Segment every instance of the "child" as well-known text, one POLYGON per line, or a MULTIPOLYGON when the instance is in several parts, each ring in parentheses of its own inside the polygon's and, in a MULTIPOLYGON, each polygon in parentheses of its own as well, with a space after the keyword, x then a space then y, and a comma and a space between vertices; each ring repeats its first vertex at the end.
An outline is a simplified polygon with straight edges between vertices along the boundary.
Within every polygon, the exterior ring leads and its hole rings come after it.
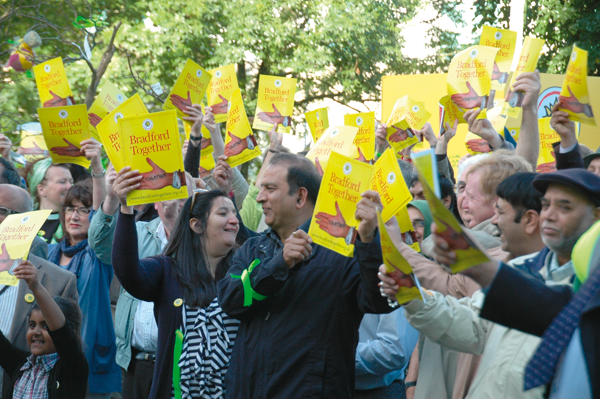
POLYGON ((39 283, 36 267, 28 261, 22 261, 13 272, 16 277, 25 281, 37 301, 29 316, 29 327, 26 337, 30 352, 23 351, 13 346, 0 331, 0 365, 10 378, 10 389, 5 389, 5 399, 38 398, 60 398, 81 399, 85 398, 87 387, 88 365, 82 349, 79 337, 79 329, 81 322, 81 314, 78 306, 75 302, 57 297, 53 299, 44 287, 39 283))

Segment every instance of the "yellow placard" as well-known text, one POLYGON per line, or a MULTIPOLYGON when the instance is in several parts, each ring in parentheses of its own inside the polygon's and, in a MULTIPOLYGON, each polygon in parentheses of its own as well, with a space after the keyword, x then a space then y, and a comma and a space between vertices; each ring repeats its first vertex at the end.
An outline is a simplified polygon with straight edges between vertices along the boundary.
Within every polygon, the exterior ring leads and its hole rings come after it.
POLYGON ((475 243, 461 226, 450 210, 448 210, 436 195, 419 169, 419 166, 415 164, 423 189, 424 194, 437 227, 438 235, 442 236, 447 242, 450 250, 455 252, 456 256, 456 262, 450 266, 452 272, 456 273, 471 267, 489 261, 488 257, 479 249, 475 243))
POLYGON ((491 80, 494 62, 499 49, 486 46, 477 45, 468 48, 456 54, 450 63, 447 80, 447 88, 448 94, 455 105, 463 111, 473 109, 482 109, 477 119, 482 119, 486 118, 487 103, 491 88, 491 80))
POLYGON ((387 231, 382 215, 378 211, 378 224, 381 244, 382 256, 387 273, 396 281, 400 288, 396 296, 398 303, 402 304, 415 299, 422 299, 421 292, 413 279, 414 277, 412 268, 406 259, 400 253, 392 241, 387 231), (407 287, 408 284, 411 288, 407 287))
POLYGON ((66 106, 75 104, 73 97, 66 75, 63 63, 61 58, 58 57, 33 67, 34 74, 42 107, 47 107, 66 106))
POLYGON ((209 154, 201 155, 200 159, 199 168, 201 178, 203 173, 210 173, 210 172, 216 165, 213 154, 211 153, 207 153, 209 154))
POLYGON ((50 155, 54 163, 72 163, 88 168, 91 162, 85 158, 81 152, 81 142, 90 138, 89 125, 86 105, 76 105, 59 107, 43 108, 38 108, 38 113, 43 133, 44 139, 49 150, 50 155))
POLYGON ((417 252, 420 252, 420 247, 416 237, 412 223, 409 215, 407 205, 401 209, 395 216, 400 228, 401 236, 403 242, 417 252))
POLYGON ((101 121, 105 117, 113 110, 128 99, 127 98, 124 93, 119 90, 116 86, 109 81, 107 81, 103 86, 100 93, 97 97, 88 111, 88 115, 91 135, 98 141, 102 141, 97 131, 96 127, 101 121))
POLYGON ((124 165, 130 166, 134 170, 139 170, 143 178, 140 182, 141 186, 137 189, 127 194, 127 205, 137 205, 168 200, 187 198, 188 197, 176 111, 171 110, 161 112, 118 119, 119 129, 122 135, 124 161, 124 165))
POLYGON ((247 116, 243 102, 240 89, 237 89, 231 96, 227 122, 226 126, 225 153, 227 157, 227 163, 232 167, 245 163, 261 155, 261 151, 254 135, 247 116))
POLYGON ((368 183, 374 166, 341 155, 336 152, 331 152, 321 184, 308 234, 312 238, 314 243, 325 247, 348 257, 352 257, 354 253, 354 245, 357 233, 358 222, 355 218, 356 205, 360 201, 362 193, 368 189, 368 183))
POLYGON ((509 74, 513 59, 517 37, 517 32, 509 30, 496 28, 485 25, 483 28, 479 44, 492 47, 499 49, 495 59, 491 77, 492 90, 503 90, 508 80, 509 74))
POLYGON ((279 124, 277 132, 282 133, 290 133, 291 127, 291 118, 293 110, 297 79, 266 75, 260 75, 257 102, 257 106, 252 127, 257 130, 270 131, 275 123, 279 124))
POLYGON ((506 93, 504 108, 502 113, 511 118, 518 118, 521 114, 524 97, 524 93, 520 92, 515 92, 511 89, 515 82, 517 76, 523 73, 535 71, 545 40, 531 37, 528 36, 524 39, 523 46, 517 65, 516 70, 513 74, 511 80, 510 85, 506 93))
POLYGON ((314 144, 319 140, 323 133, 329 126, 328 112, 328 108, 327 107, 321 108, 308 112, 304 114, 312 136, 314 144))
POLYGON ((28 158, 34 159, 40 156, 44 157, 49 155, 48 149, 44 140, 42 132, 23 130, 21 132, 21 140, 19 144, 18 153, 26 156, 27 160, 28 158))
POLYGON ((590 102, 587 85, 587 68, 588 52, 579 48, 573 44, 573 48, 568 64, 565 78, 563 82, 559 99, 560 103, 560 110, 568 113, 571 121, 578 121, 585 124, 596 126, 594 116, 590 102))
POLYGON ((316 143, 307 154, 306 158, 310 159, 315 165, 322 177, 330 156, 333 151, 346 156, 351 157, 356 151, 356 147, 353 143, 358 131, 358 127, 346 126, 335 126, 327 129, 316 143))
POLYGON ((358 127, 359 129, 355 138, 354 143, 358 148, 360 161, 361 160, 368 162, 372 161, 374 159, 375 147, 375 112, 366 112, 368 113, 348 114, 344 115, 344 123, 345 125, 358 127))
MULTIPOLYGON (((493 103, 488 105, 493 106, 487 110, 487 117, 495 131, 504 138, 504 128, 508 118, 502 114, 504 103, 504 99, 503 92, 497 90, 493 103)), ((465 138, 465 143, 468 153, 473 155, 491 152, 492 150, 488 142, 477 135, 470 132, 468 132, 465 138)))
MULTIPOLYGON (((200 104, 209 85, 212 75, 192 60, 188 59, 182 71, 170 92, 163 106, 163 110, 176 110, 178 117, 182 119, 187 116, 187 107, 191 107, 194 104, 200 104)), ((188 120, 183 122, 190 123, 188 120)))
POLYGON ((9 215, 0 225, 0 240, 1 244, 0 263, 0 285, 5 285, 16 286, 19 280, 13 275, 11 270, 17 259, 27 259, 32 242, 39 230, 50 214, 52 210, 41 210, 25 213, 9 215))
POLYGON ((118 172, 125 166, 124 161, 124 156, 122 152, 122 139, 118 121, 122 118, 140 115, 149 114, 146 108, 138 93, 136 94, 111 111, 97 126, 97 130, 104 146, 106 152, 114 168, 118 172))
POLYGON ((373 173, 371 177, 371 182, 370 189, 379 193, 383 207, 382 216, 385 223, 395 215, 412 200, 412 196, 404 179, 392 148, 388 148, 374 164, 373 173))
POLYGON ((440 135, 444 134, 447 123, 451 129, 454 125, 454 123, 457 119, 459 124, 467 123, 464 117, 465 111, 460 110, 452 101, 448 95, 444 95, 438 102, 439 108, 439 127, 440 135))
POLYGON ((441 198, 441 191, 439 185, 439 178, 437 168, 437 160, 434 149, 430 148, 430 149, 416 153, 411 153, 411 159, 414 165, 420 173, 426 180, 428 184, 434 191, 437 197, 441 198))
POLYGON ((536 169, 538 173, 547 173, 556 171, 556 160, 554 150, 552 144, 561 141, 560 137, 550 125, 551 117, 538 119, 538 124, 540 139, 540 148, 537 165, 536 169))
POLYGON ((419 142, 418 138, 413 131, 421 129, 432 115, 425 109, 424 103, 415 101, 408 96, 405 96, 397 100, 392 111, 387 120, 387 140, 395 151, 397 153, 403 149, 419 142))
POLYGON ((234 64, 229 65, 213 69, 209 71, 212 76, 207 92, 208 106, 210 106, 215 117, 215 123, 227 122, 227 113, 230 99, 233 92, 239 88, 234 64))

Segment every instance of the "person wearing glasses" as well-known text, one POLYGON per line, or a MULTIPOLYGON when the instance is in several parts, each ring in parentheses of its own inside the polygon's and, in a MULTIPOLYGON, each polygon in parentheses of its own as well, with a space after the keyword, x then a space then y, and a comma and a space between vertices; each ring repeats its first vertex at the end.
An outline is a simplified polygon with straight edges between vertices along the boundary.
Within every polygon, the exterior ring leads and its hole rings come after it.
MULTIPOLYGON (((112 251, 112 265, 124 289, 136 298, 153 303, 158 329, 154 374, 149 398, 224 397, 224 377, 228 367, 230 354, 237 335, 239 322, 224 313, 217 300, 217 282, 226 276, 237 242, 240 225, 234 203, 225 193, 231 190, 195 190, 182 207, 178 218, 161 255, 140 259, 139 242, 133 207, 127 206, 126 194, 138 187, 142 175, 126 166, 117 175, 113 188, 121 204, 116 226, 112 251), (178 355, 175 359, 174 348, 178 355)), ((214 180, 231 182, 233 172, 222 156, 213 171, 214 180)))
POLYGON ((91 161, 93 178, 81 181, 68 188, 60 216, 61 223, 64 228, 64 237, 60 242, 49 246, 49 260, 62 268, 75 274, 77 278, 77 288, 79 295, 79 305, 82 311, 81 334, 85 355, 89 365, 88 398, 109 398, 112 392, 121 392, 121 371, 115 361, 116 348, 115 335, 110 303, 109 289, 113 275, 112 266, 101 261, 91 248, 88 239, 88 232, 93 211, 98 209, 105 196, 105 174, 101 161, 101 147, 97 141, 90 139, 82 143, 82 152, 91 161))

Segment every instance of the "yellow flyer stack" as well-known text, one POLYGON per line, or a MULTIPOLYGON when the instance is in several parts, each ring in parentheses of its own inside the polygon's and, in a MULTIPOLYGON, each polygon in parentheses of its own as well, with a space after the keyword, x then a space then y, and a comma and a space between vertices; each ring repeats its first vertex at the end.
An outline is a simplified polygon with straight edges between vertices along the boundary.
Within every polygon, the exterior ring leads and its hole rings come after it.
POLYGON ((73 95, 69 85, 63 63, 61 58, 55 58, 33 67, 35 78, 42 107, 52 107, 74 105, 73 95))
POLYGON ((588 52, 579 48, 574 44, 559 98, 560 106, 560 110, 568 113, 571 121, 577 121, 594 126, 596 125, 588 93, 587 84, 587 72, 588 52))
POLYGON ((312 136, 314 144, 318 141, 325 131, 329 126, 328 112, 328 108, 325 107, 308 112, 304 114, 312 136))
POLYGON ((172 110, 162 112, 119 119, 119 130, 122 134, 123 146, 124 164, 135 170, 139 170, 143 177, 140 187, 127 195, 127 205, 136 205, 188 197, 176 112, 172 110))
POLYGON ((242 99, 241 90, 237 89, 231 96, 230 105, 226 127, 225 150, 225 154, 227 157, 227 163, 232 167, 242 164, 261 155, 261 151, 254 135, 248 119, 242 99))
POLYGON ((0 225, 0 285, 16 286, 19 280, 12 274, 12 270, 18 265, 14 262, 19 259, 27 259, 31 245, 39 230, 50 214, 52 210, 42 210, 38 211, 9 215, 5 219, 0 225))
POLYGON ((102 141, 97 131, 96 127, 101 121, 105 117, 113 110, 123 103, 127 98, 115 85, 108 81, 103 86, 100 93, 88 111, 91 135, 97 140, 102 141))
POLYGON ((359 129, 355 138, 354 143, 358 148, 358 159, 369 162, 374 159, 375 143, 375 116, 374 112, 367 112, 369 113, 350 114, 344 115, 344 123, 345 125, 358 127, 359 129))
POLYGON ((275 123, 279 124, 277 132, 281 133, 290 133, 291 127, 291 118, 293 110, 297 79, 265 75, 260 75, 256 110, 253 124, 253 128, 258 130, 269 131, 275 123))
POLYGON ((405 96, 397 100, 391 113, 387 121, 387 140, 395 151, 397 153, 403 149, 419 142, 419 138, 415 135, 414 130, 420 130, 431 116, 431 114, 425 110, 424 103, 415 101, 408 96, 405 96))
POLYGON ((480 45, 489 46, 499 49, 494 62, 491 78, 492 90, 503 90, 507 82, 514 55, 515 48, 517 37, 517 32, 503 29, 495 28, 488 26, 484 26, 480 40, 480 45))
POLYGON ((89 125, 86 105, 81 104, 61 107, 39 108, 38 112, 45 142, 54 163, 73 163, 88 168, 90 163, 81 152, 81 142, 90 138, 89 125))
POLYGON ((182 71, 170 92, 163 106, 163 110, 176 110, 179 118, 187 116, 187 107, 191 107, 194 104, 200 104, 208 87, 211 78, 211 74, 205 70, 199 65, 188 59, 182 71))
POLYGON ((124 165, 124 157, 122 151, 122 139, 118 121, 122 118, 140 115, 149 114, 138 93, 136 94, 109 113, 97 126, 97 130, 104 146, 104 148, 115 170, 120 171, 124 165))
POLYGON ((328 161, 332 152, 334 151, 342 155, 350 157, 356 152, 356 147, 353 143, 359 128, 348 126, 336 126, 328 128, 321 137, 305 156, 315 164, 315 166, 322 177, 327 165, 328 161))
POLYGON ((226 66, 214 69, 209 71, 212 77, 207 90, 208 106, 210 106, 215 117, 215 123, 227 122, 227 113, 229 106, 229 102, 232 94, 239 88, 235 68, 236 67, 232 64, 226 66))

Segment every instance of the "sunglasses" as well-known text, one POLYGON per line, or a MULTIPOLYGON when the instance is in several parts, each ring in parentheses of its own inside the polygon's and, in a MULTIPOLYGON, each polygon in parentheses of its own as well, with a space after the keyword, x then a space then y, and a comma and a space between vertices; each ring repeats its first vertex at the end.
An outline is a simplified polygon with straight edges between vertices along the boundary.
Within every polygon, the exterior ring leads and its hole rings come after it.
POLYGON ((0 206, 0 216, 5 216, 5 217, 12 214, 16 214, 21 213, 10 209, 9 208, 0 206))
POLYGON ((202 189, 194 189, 193 191, 192 200, 190 208, 190 211, 191 213, 195 202, 196 196, 199 193, 207 192, 210 190, 202 189))

